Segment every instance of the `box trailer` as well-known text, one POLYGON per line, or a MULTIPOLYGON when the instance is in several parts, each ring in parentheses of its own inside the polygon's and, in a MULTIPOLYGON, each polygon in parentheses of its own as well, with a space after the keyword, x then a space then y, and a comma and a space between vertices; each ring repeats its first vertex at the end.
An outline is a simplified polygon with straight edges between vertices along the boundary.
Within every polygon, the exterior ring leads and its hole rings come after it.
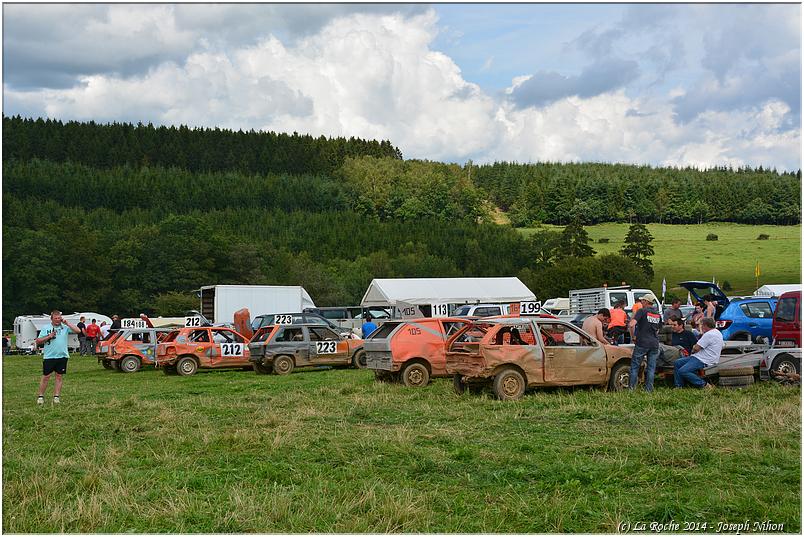
POLYGON ((613 308, 616 303, 620 301, 625 303, 624 310, 630 312, 641 295, 652 295, 658 312, 662 314, 662 307, 655 295, 650 289, 638 288, 632 288, 628 286, 613 286, 609 287, 570 290, 569 307, 571 314, 586 313, 594 313, 603 308, 613 308))
POLYGON ((300 313, 306 308, 314 308, 315 304, 305 289, 300 286, 237 285, 213 285, 201 287, 200 291, 201 307, 200 312, 208 319, 215 323, 232 322, 235 312, 243 308, 248 308, 252 318, 258 315, 280 313, 300 313))
MULTIPOLYGON (((51 322, 49 315, 33 315, 19 316, 15 318, 14 323, 15 344, 16 348, 23 350, 30 350, 34 345, 39 332, 43 328, 51 322)), ((74 325, 78 323, 81 316, 85 317, 86 324, 89 325, 94 318, 99 326, 104 321, 107 325, 111 325, 111 319, 107 316, 92 312, 82 312, 84 313, 63 314, 63 318, 74 325)), ((76 351, 79 347, 79 343, 77 334, 70 332, 68 335, 68 349, 76 351)))

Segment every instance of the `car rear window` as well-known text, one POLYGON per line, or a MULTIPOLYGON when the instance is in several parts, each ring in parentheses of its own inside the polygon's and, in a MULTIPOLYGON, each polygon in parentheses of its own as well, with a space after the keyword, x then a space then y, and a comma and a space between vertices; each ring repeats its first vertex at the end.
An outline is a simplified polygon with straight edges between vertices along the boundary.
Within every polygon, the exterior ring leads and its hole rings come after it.
POLYGON ((387 322, 382 325, 370 335, 369 339, 375 340, 376 339, 386 339, 391 333, 400 323, 392 322, 387 322))
POLYGON ((463 316, 468 315, 471 308, 471 306, 462 306, 455 311, 454 315, 457 316, 463 316))
POLYGON ((795 297, 788 297, 780 300, 778 304, 775 317, 777 321, 784 322, 795 322, 796 318, 797 300, 795 297))
POLYGON ((750 302, 739 305, 746 316, 753 318, 771 318, 773 314, 769 302, 750 302))
POLYGON ((262 342, 267 341, 270 335, 273 331, 274 327, 264 327, 257 332, 251 341, 254 342, 262 342))

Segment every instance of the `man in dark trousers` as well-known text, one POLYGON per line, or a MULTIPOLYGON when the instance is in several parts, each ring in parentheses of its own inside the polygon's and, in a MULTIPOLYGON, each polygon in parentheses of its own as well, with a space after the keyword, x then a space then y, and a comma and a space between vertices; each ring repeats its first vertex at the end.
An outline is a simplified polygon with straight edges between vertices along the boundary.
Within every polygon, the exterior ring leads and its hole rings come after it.
POLYGON ((649 392, 653 391, 653 385, 656 366, 660 351, 658 332, 662 324, 662 318, 655 308, 653 296, 647 294, 640 297, 641 307, 635 314, 629 325, 634 346, 631 362, 629 384, 629 389, 634 390, 638 381, 639 369, 643 360, 647 357, 647 362, 645 374, 645 390, 649 392))
POLYGON ((79 345, 79 355, 84 356, 86 353, 86 349, 87 345, 85 317, 81 316, 79 321, 76 326, 78 327, 80 331, 78 335, 79 345))

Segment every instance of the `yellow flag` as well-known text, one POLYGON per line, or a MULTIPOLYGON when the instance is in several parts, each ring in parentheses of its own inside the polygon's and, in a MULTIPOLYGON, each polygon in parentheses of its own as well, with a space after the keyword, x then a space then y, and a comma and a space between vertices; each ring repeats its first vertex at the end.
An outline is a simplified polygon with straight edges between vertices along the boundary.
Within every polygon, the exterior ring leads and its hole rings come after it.
POLYGON ((761 275, 761 271, 759 263, 758 264, 758 260, 755 267, 755 277, 757 278, 761 275))

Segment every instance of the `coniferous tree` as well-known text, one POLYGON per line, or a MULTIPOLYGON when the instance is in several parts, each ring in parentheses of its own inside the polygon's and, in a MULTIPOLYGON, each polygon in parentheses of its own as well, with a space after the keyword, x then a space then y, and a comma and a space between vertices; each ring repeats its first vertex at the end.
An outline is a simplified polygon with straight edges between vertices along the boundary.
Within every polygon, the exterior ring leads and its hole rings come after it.
POLYGON ((620 255, 633 259, 635 263, 643 269, 648 277, 652 279, 654 274, 651 258, 654 254, 654 250, 652 244, 653 237, 644 224, 638 222, 631 225, 625 238, 624 245, 620 251, 620 255))

